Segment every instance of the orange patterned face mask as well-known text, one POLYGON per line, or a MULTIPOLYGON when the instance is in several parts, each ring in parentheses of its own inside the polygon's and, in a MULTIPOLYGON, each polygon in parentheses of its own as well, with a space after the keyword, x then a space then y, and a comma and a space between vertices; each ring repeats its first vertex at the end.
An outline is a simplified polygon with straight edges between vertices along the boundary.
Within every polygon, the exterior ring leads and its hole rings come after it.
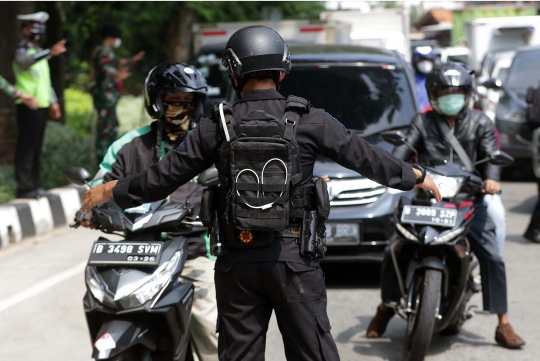
POLYGON ((166 135, 172 142, 176 141, 178 137, 183 137, 187 132, 193 118, 194 108, 194 102, 177 102, 173 103, 165 103, 165 111, 164 116, 166 121, 164 122, 163 127, 166 135))

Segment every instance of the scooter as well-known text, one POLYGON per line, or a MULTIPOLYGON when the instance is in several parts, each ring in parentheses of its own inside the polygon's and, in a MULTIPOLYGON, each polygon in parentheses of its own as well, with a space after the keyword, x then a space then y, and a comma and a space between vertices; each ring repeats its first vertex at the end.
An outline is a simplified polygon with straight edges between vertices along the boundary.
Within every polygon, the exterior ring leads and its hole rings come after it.
MULTIPOLYGON (((190 358, 189 333, 194 290, 193 283, 179 279, 187 257, 188 247, 186 236, 168 240, 162 240, 162 232, 181 232, 189 237, 191 228, 195 235, 201 236, 202 223, 192 216, 188 198, 185 204, 163 200, 124 210, 111 200, 92 209, 91 222, 94 228, 103 232, 123 236, 122 241, 112 241, 102 237, 93 243, 85 273, 87 291, 83 299, 84 309, 93 346, 92 358, 96 360, 125 361, 182 361, 190 358)), ((93 176, 83 168, 73 167, 64 172, 68 179, 78 185, 87 185, 93 176)), ((198 181, 201 186, 211 186, 219 183, 217 169, 211 168, 199 176, 198 181)), ((76 228, 81 224, 77 218, 72 227, 76 228)))
MULTIPOLYGON (((474 312, 466 306, 473 294, 480 291, 481 287, 472 274, 478 264, 473 255, 467 236, 474 220, 475 210, 473 201, 475 197, 484 187, 482 179, 476 174, 465 171, 457 164, 444 161, 439 163, 423 165, 427 173, 438 186, 443 199, 440 203, 436 201, 429 192, 419 189, 413 200, 402 196, 395 207, 395 226, 397 237, 391 246, 391 253, 398 279, 401 296, 401 303, 394 306, 398 314, 408 322, 404 342, 403 361, 419 361, 425 358, 433 333, 437 331, 446 334, 457 334, 464 322, 474 316, 474 312)), ((487 162, 500 166, 510 165, 513 161, 512 157, 501 151, 497 151, 486 159, 476 162, 475 165, 487 162)), ((384 140, 396 146, 404 144, 410 147, 401 131, 391 131, 381 134, 384 140)))

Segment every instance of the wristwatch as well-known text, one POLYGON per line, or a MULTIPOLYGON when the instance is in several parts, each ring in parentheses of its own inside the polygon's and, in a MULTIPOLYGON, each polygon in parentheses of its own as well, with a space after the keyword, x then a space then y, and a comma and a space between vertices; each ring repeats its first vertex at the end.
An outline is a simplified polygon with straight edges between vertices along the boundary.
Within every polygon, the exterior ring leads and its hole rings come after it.
POLYGON ((421 177, 416 179, 416 184, 420 184, 424 182, 426 176, 426 172, 424 168, 417 164, 415 164, 411 166, 421 172, 421 177))

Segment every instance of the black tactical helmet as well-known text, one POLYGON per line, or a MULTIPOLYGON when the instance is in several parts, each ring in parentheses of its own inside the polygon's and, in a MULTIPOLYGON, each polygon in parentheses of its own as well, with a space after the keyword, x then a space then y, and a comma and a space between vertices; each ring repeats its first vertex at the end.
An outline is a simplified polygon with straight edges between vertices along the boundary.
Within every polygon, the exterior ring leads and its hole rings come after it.
MULTIPOLYGON (((241 29, 234 33, 227 42, 222 58, 222 62, 223 66, 229 69, 232 76, 237 77, 251 73, 263 71, 269 71, 274 72, 279 79, 279 72, 289 73, 291 66, 290 54, 287 46, 280 35, 272 29, 264 26, 249 26, 241 29)), ((236 90, 239 94, 244 82, 241 82, 236 90)))
POLYGON ((145 84, 145 92, 144 96, 146 112, 154 119, 162 119, 164 114, 163 97, 166 91, 190 92, 195 94, 195 109, 193 117, 193 121, 198 121, 203 112, 203 105, 207 92, 207 82, 203 75, 193 66, 177 62, 167 62, 159 65, 152 69, 146 79, 145 84))
POLYGON ((431 72, 427 77, 426 82, 426 87, 429 99, 432 106, 435 111, 440 114, 443 114, 438 105, 437 93, 440 89, 452 87, 456 87, 463 88, 465 95, 465 106, 460 112, 467 108, 475 92, 474 80, 472 75, 475 72, 471 68, 462 64, 450 62, 445 64, 431 72))

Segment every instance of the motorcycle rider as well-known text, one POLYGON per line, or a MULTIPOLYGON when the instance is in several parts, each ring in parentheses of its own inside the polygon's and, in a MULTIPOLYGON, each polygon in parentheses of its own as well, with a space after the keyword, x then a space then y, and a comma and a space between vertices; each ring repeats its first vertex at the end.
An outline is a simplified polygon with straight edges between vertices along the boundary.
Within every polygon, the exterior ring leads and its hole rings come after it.
MULTIPOLYGON (((412 122, 407 137, 407 142, 418 152, 421 162, 426 163, 446 160, 464 165, 465 161, 459 157, 445 137, 449 130, 454 134, 472 162, 483 159, 497 150, 497 146, 493 122, 485 114, 469 109, 470 100, 473 95, 473 80, 468 69, 458 63, 448 63, 428 75, 426 87, 433 110, 417 115, 412 122)), ((505 265, 499 253, 494 224, 486 211, 486 205, 482 202, 483 195, 479 195, 475 201, 475 219, 468 236, 472 249, 479 261, 482 283, 484 310, 498 315, 499 321, 495 337, 497 343, 504 347, 514 349, 520 348, 526 343, 515 333, 508 320, 506 278, 505 265)), ((399 303, 400 295, 396 273, 388 246, 382 266, 381 287, 382 301, 366 332, 369 338, 380 338, 395 311, 391 306, 399 303)), ((485 185, 484 194, 497 194, 500 190, 500 168, 485 162, 482 167, 476 167, 483 177, 485 185)), ((409 159, 415 154, 406 144, 395 148, 393 155, 401 159, 409 159)))
MULTIPOLYGON (((183 143, 191 129, 197 124, 202 114, 202 108, 207 92, 206 80, 194 66, 176 62, 161 63, 150 71, 145 83, 145 107, 148 114, 156 120, 147 126, 131 131, 113 143, 109 148, 92 183, 93 186, 122 178, 139 173, 160 160, 163 156, 183 143)), ((217 337, 215 333, 215 322, 217 318, 217 308, 213 275, 214 261, 207 248, 206 238, 191 236, 188 240, 188 256, 181 277, 193 282, 195 289, 194 302, 192 308, 191 331, 191 345, 194 359, 202 361, 217 360, 217 337)), ((197 189, 197 182, 189 182, 174 191, 170 197, 171 201, 185 203, 187 197, 195 191, 190 197, 190 206, 196 215, 199 213, 202 188, 197 189)), ((181 232, 168 233, 166 238, 174 238, 180 236, 181 232)), ((81 222, 83 226, 90 227, 89 219, 81 222)))
POLYGON ((415 71, 416 88, 418 103, 421 111, 430 106, 429 98, 426 89, 426 80, 428 75, 435 68, 436 54, 431 46, 421 46, 415 48, 412 58, 413 62, 413 67, 415 71))
MULTIPOLYGON (((331 332, 326 307, 326 293, 323 276, 317 258, 302 255, 293 233, 273 233, 270 242, 259 248, 253 248, 248 243, 262 243, 249 229, 239 232, 239 237, 224 235, 227 244, 241 241, 248 245, 244 248, 230 248, 228 253, 217 258, 215 276, 218 307, 219 355, 221 360, 238 361, 264 360, 266 333, 271 315, 274 310, 283 337, 286 357, 290 360, 334 361, 340 359, 331 332)), ((297 179, 301 189, 312 182, 314 162, 317 154, 321 154, 378 182, 398 189, 411 190, 415 185, 434 192, 436 198, 440 200, 440 193, 430 177, 423 177, 423 171, 395 158, 380 148, 370 145, 357 134, 349 131, 338 121, 320 109, 308 108, 304 99, 296 98, 295 108, 307 110, 301 114, 296 113, 298 121, 287 122, 286 129, 296 125, 296 139, 303 172, 297 179)), ((239 30, 230 37, 223 57, 224 63, 229 69, 232 84, 240 99, 231 106, 235 122, 240 119, 271 116, 282 119, 287 101, 276 89, 290 69, 290 56, 287 46, 274 30, 261 26, 251 26, 239 30)), ((83 198, 82 212, 112 197, 122 206, 132 206, 166 195, 214 163, 221 169, 220 146, 229 140, 230 131, 224 132, 232 125, 222 126, 218 116, 203 120, 175 151, 168 154, 157 164, 153 165, 145 172, 91 189, 83 198)), ((220 186, 231 190, 226 182, 220 186)))

